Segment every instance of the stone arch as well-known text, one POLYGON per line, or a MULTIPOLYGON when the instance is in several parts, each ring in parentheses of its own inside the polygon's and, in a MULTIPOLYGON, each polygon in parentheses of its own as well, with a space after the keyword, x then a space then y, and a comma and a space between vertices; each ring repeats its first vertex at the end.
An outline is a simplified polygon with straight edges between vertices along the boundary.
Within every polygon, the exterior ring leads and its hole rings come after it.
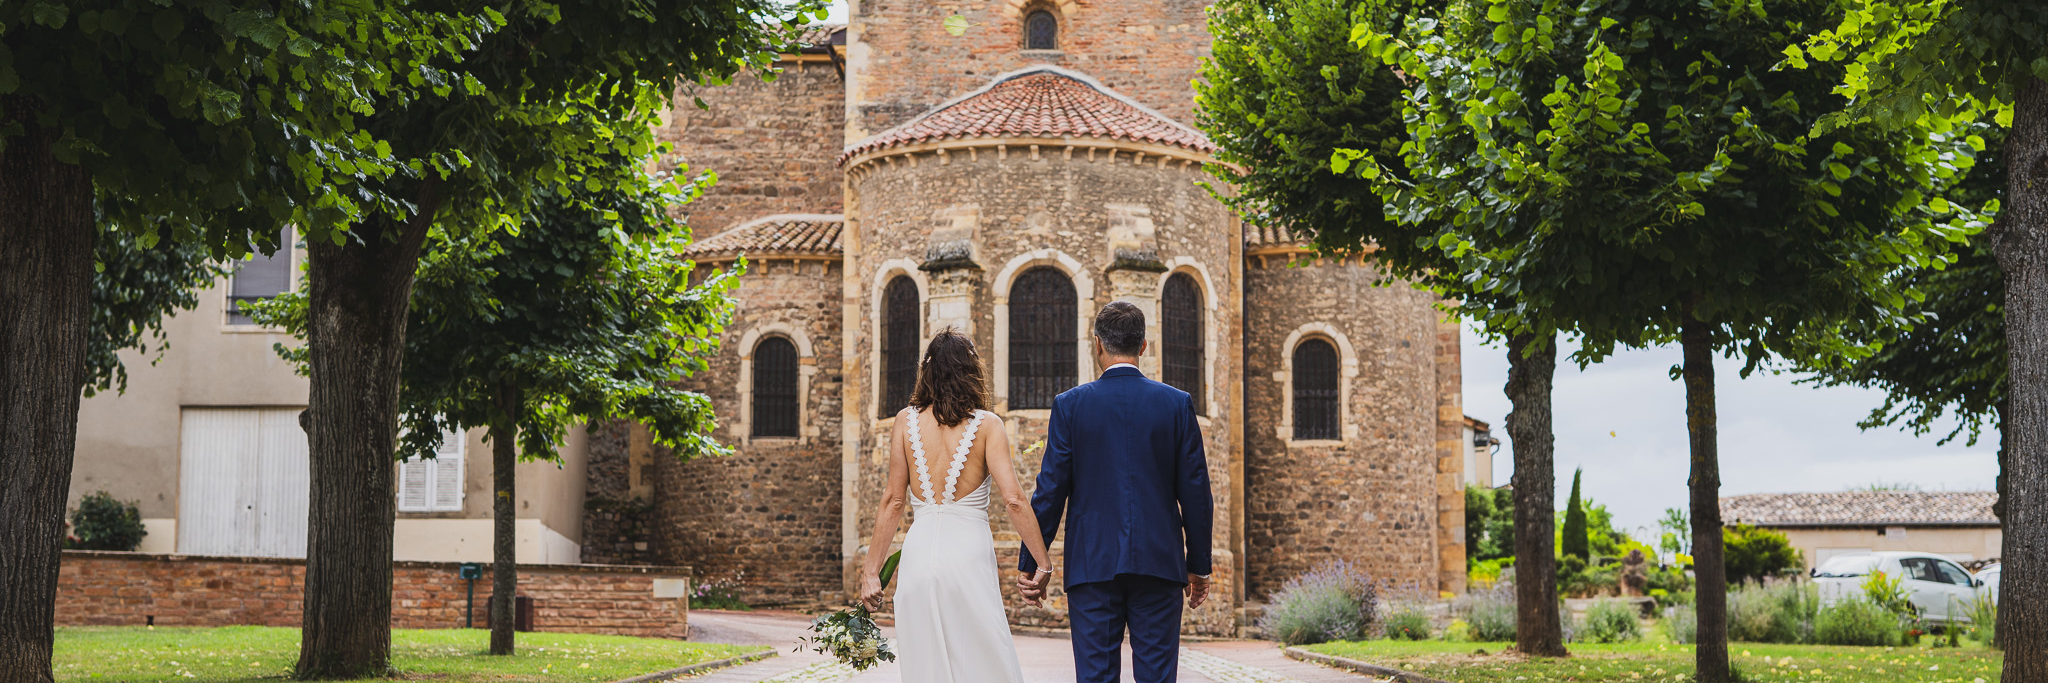
MULTIPOLYGON (((1184 273, 1189 275, 1203 298, 1203 330, 1204 334, 1203 377, 1202 385, 1204 396, 1196 397, 1200 415, 1204 417, 1213 415, 1218 405, 1217 393, 1222 383, 1217 381, 1216 366, 1223 347, 1218 292, 1205 264, 1190 256, 1179 256, 1165 261, 1166 270, 1160 273, 1155 291, 1164 292, 1167 281, 1175 274, 1184 273)), ((1163 325, 1163 295, 1148 313, 1154 325, 1163 325)), ((1163 326, 1159 336, 1163 365, 1163 326)))
MULTIPOLYGON (((919 262, 906 258, 896 258, 879 263, 869 287, 869 313, 861 323, 870 340, 868 358, 868 379, 863 414, 874 418, 882 396, 884 379, 878 370, 883 367, 881 354, 882 350, 884 294, 889 283, 897 276, 909 277, 917 288, 920 305, 919 326, 919 355, 932 332, 928 318, 923 312, 931 300, 932 286, 927 274, 919 268, 919 262)), ((892 421, 893 417, 877 418, 883 422, 892 421)))
MULTIPOLYGON (((729 427, 733 436, 742 444, 753 443, 754 366, 754 353, 759 344, 766 338, 777 337, 788 339, 796 348, 798 359, 798 430, 797 443, 808 443, 815 435, 809 410, 811 378, 818 372, 817 360, 812 342, 801 326, 782 321, 767 321, 749 328, 743 334, 739 343, 741 353, 737 385, 739 417, 729 427)), ((788 437, 760 437, 765 441, 789 441, 788 437)))
POLYGON ((1088 375, 1092 362, 1088 340, 1094 295, 1094 279, 1079 260, 1057 249, 1043 248, 1019 254, 1005 263, 995 276, 993 307, 994 345, 992 381, 996 409, 1008 413, 1009 370, 1009 295, 1013 284, 1021 274, 1033 267, 1048 266, 1061 271, 1072 281, 1076 295, 1077 330, 1082 331, 1077 340, 1077 366, 1075 370, 1077 380, 1088 375))
POLYGON ((1337 326, 1323 322, 1311 322, 1294 329, 1280 348, 1279 370, 1274 373, 1282 393, 1282 414, 1275 434, 1290 447, 1326 445, 1348 441, 1355 437, 1358 426, 1352 421, 1351 404, 1352 385, 1359 373, 1359 361, 1355 350, 1348 338, 1337 326), (1338 417, 1341 427, 1339 440, 1298 440, 1294 438, 1293 357, 1296 349, 1304 341, 1311 338, 1327 340, 1335 346, 1341 369, 1338 385, 1338 417))

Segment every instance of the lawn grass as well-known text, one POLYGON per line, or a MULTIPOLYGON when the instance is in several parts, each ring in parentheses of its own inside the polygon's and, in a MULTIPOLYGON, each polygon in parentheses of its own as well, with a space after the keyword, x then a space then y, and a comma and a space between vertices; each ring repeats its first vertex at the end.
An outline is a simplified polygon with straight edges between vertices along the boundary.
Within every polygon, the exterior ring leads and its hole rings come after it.
MULTIPOLYGON (((1623 644, 1574 644, 1567 659, 1526 658, 1501 652, 1513 644, 1375 640, 1329 643, 1304 647, 1315 652, 1354 659, 1458 683, 1571 682, 1677 682, 1690 680, 1694 671, 1692 646, 1647 641, 1623 644)), ((1893 648, 1730 643, 1732 661, 1744 680, 1753 683, 1997 683, 2003 654, 1980 646, 1952 649, 1921 646, 1893 648)))
MULTIPOLYGON (((431 680, 440 683, 558 683, 614 680, 762 650, 767 648, 699 644, 663 639, 556 633, 520 633, 514 657, 487 656, 488 630, 396 630, 393 634, 393 665, 400 675, 391 681, 431 680)), ((116 681, 124 683, 195 682, 219 683, 286 680, 299 651, 300 631, 294 628, 240 626, 214 628, 76 627, 56 629, 54 678, 61 683, 116 681)))

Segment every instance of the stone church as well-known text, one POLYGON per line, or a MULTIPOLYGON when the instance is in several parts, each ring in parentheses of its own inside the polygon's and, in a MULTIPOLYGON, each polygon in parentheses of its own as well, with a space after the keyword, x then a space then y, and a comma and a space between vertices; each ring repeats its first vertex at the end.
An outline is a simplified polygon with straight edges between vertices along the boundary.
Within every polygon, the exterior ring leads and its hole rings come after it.
MULTIPOLYGON (((923 339, 948 326, 971 334, 988 363, 995 405, 1020 449, 1042 440, 1053 396, 1095 376, 1086 332, 1097 307, 1122 298, 1146 308, 1152 344, 1141 370, 1197 397, 1217 506, 1215 601, 1187 617, 1191 633, 1233 633, 1250 605, 1325 560, 1348 559, 1398 591, 1462 591, 1464 582, 1463 490, 1472 439, 1460 405, 1459 328, 1435 309, 1432 295, 1406 286, 1378 286, 1371 256, 1319 257, 1294 238, 1249 227, 1210 194, 1212 144, 1194 127, 1192 82, 1210 43, 1201 2, 1182 0, 974 0, 942 6, 918 0, 855 0, 847 25, 814 27, 771 83, 750 77, 681 92, 662 133, 691 172, 716 171, 717 186, 685 209, 698 238, 688 254, 704 272, 746 263, 736 295, 741 304, 716 363, 688 383, 713 399, 731 456, 676 463, 635 425, 613 424, 591 434, 583 561, 692 565, 703 581, 729 580, 754 605, 840 602, 856 582, 868 535, 885 476, 891 422, 913 386, 923 339), (966 34, 954 37, 942 25, 956 11, 970 22, 966 34)), ((1061 626, 1065 607, 1056 595, 1048 610, 1010 601, 1016 623, 1061 626)), ((992 521, 1004 567, 1014 566, 1018 540, 1000 514, 992 521)), ((1020 481, 1033 482, 1039 455, 1017 457, 1020 481)))

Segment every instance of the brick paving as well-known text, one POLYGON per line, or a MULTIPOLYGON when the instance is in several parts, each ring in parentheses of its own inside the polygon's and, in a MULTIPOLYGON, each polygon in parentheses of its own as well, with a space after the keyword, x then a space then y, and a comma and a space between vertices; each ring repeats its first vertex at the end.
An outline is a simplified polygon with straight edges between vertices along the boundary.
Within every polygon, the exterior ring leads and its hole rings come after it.
MULTIPOLYGON (((895 664, 884 664, 866 672, 858 672, 818 654, 791 651, 809 623, 805 615, 783 612, 730 612, 698 611, 691 613, 692 641, 777 647, 782 655, 762 661, 718 671, 688 680, 709 683, 900 683, 899 672, 895 664)), ((1285 658, 1274 644, 1254 641, 1192 642, 1183 649, 1180 680, 1185 683, 1364 683, 1375 679, 1285 658)), ((1018 634, 1016 640, 1027 683, 1069 683, 1075 680, 1069 641, 1063 638, 1018 634)), ((1129 649, 1125 649, 1125 681, 1130 681, 1129 649)))

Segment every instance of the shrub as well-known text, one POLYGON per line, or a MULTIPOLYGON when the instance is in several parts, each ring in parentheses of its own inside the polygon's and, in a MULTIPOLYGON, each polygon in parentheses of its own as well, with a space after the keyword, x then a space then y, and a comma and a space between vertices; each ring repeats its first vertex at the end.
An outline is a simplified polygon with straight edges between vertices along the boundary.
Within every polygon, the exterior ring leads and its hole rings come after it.
POLYGON ((1364 638, 1373 624, 1377 606, 1377 589, 1365 571, 1342 559, 1323 565, 1286 583, 1274 596, 1261 624, 1263 630, 1289 645, 1312 644, 1337 640, 1358 640, 1364 638))
POLYGON ((1819 605, 1817 588, 1809 584, 1781 581, 1774 581, 1758 586, 1741 587, 1728 593, 1728 631, 1730 640, 1746 642, 1796 644, 1811 642, 1815 615, 1819 605))
POLYGON ((1998 613, 1997 602, 1987 594, 1980 594, 1978 598, 1964 603, 1962 615, 1971 621, 1968 634, 1971 639, 1986 645, 1997 647, 1996 628, 1998 613))
POLYGON ((1432 635, 1431 621, 1428 615, 1415 605, 1405 604, 1396 608, 1384 619, 1383 632, 1388 639, 1397 640, 1429 640, 1432 635))
POLYGON ((1697 644, 1697 614, 1694 607, 1689 603, 1677 607, 1671 616, 1663 621, 1672 641, 1679 644, 1697 644))
POLYGON ((1910 601, 1910 591, 1904 587, 1901 578, 1891 577, 1880 571, 1873 571, 1861 586, 1864 599, 1894 615, 1903 618, 1917 618, 1917 609, 1910 601))
POLYGON ((1514 593, 1511 585, 1503 583, 1491 588, 1470 591, 1465 595, 1459 597, 1452 603, 1452 612, 1468 624, 1469 636, 1472 640, 1480 642, 1503 642, 1515 640, 1517 619, 1514 593))
POLYGON ((1470 623, 1462 619, 1453 619, 1446 627, 1442 634, 1444 640, 1448 642, 1474 642, 1473 630, 1470 623))
POLYGON ((751 611, 752 607, 738 596, 738 588, 743 584, 744 572, 734 576, 713 580, 700 580, 695 582, 690 599, 690 609, 698 609, 751 611))
POLYGON ((1470 585, 1477 587, 1487 587, 1499 583, 1502 579, 1504 571, 1509 571, 1514 562, 1513 556, 1495 559, 1483 560, 1476 560, 1469 563, 1468 578, 1470 585))
POLYGON ((1610 599, 1603 599, 1594 603, 1588 608, 1585 621, 1581 628, 1581 642, 1608 643, 1631 642, 1640 639, 1642 634, 1636 607, 1631 603, 1610 599))
POLYGON ((1768 578, 1783 576, 1799 567, 1802 561, 1799 552, 1793 548, 1784 534, 1747 525, 1738 525, 1732 528, 1723 528, 1724 563, 1730 585, 1751 581, 1762 581, 1768 578))
POLYGON ((133 551, 147 533, 142 523, 136 504, 119 502, 105 490, 83 496, 71 517, 73 547, 89 550, 133 551))
POLYGON ((1815 640, 1821 644, 1869 646, 1898 646, 1901 642, 1902 631, 1900 618, 1882 606, 1865 599, 1851 599, 1840 601, 1819 611, 1815 621, 1815 640))

